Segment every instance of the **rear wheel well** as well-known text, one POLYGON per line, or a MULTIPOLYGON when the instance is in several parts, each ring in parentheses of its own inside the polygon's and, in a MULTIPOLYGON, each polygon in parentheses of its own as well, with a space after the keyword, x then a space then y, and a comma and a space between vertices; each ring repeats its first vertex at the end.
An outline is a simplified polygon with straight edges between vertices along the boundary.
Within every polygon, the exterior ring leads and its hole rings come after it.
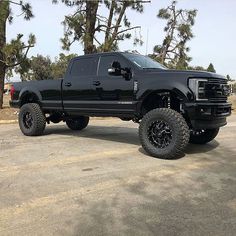
POLYGON ((155 91, 157 92, 153 92, 146 97, 142 103, 141 108, 141 115, 143 116, 150 111, 157 108, 170 108, 178 112, 180 112, 181 108, 181 100, 179 96, 175 93, 171 91, 155 91))
POLYGON ((31 103, 38 103, 39 105, 39 100, 36 94, 32 93, 29 93, 25 94, 22 96, 20 106, 23 106, 24 104, 31 103))

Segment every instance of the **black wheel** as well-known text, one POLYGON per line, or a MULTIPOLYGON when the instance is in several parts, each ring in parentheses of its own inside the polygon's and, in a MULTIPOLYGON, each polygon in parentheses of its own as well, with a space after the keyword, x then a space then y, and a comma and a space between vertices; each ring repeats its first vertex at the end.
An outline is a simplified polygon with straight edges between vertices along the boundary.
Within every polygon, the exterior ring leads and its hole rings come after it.
POLYGON ((36 136, 41 135, 44 131, 46 124, 46 120, 45 116, 42 111, 39 105, 35 103, 27 103, 29 104, 24 104, 20 109, 19 115, 18 119, 20 128, 23 134, 27 136, 36 136))
POLYGON ((164 159, 173 159, 179 157, 182 153, 189 141, 189 128, 187 124, 182 115, 175 111, 171 109, 165 108, 159 108, 151 111, 146 114, 143 118, 140 124, 139 131, 139 135, 142 146, 147 153, 152 156, 164 159))
POLYGON ((190 133, 190 138, 189 142, 195 144, 205 144, 211 141, 217 136, 219 132, 219 128, 215 128, 217 129, 212 129, 196 130, 192 130, 190 133))
POLYGON ((77 119, 67 119, 66 122, 67 125, 70 129, 75 130, 81 130, 87 127, 87 126, 89 122, 89 117, 85 116, 81 116, 79 117, 75 118, 77 119))

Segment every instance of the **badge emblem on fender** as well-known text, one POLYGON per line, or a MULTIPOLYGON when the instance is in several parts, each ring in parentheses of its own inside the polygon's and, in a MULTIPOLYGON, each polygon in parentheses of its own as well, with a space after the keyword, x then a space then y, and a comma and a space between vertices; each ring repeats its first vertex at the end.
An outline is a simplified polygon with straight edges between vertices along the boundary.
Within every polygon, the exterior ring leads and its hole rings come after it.
POLYGON ((134 91, 135 93, 138 89, 138 82, 136 81, 134 81, 134 91))

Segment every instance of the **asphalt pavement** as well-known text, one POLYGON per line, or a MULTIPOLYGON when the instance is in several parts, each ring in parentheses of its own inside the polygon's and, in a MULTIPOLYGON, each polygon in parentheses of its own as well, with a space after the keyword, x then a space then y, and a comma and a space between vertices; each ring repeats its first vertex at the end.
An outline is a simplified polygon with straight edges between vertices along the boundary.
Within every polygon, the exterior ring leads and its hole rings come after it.
POLYGON ((236 115, 230 117, 228 126, 222 128, 216 139, 207 145, 188 145, 185 156, 176 160, 161 160, 146 155, 139 142, 137 124, 116 119, 92 120, 88 128, 80 132, 69 130, 64 124, 52 125, 47 126, 44 136, 36 137, 27 137, 22 135, 17 124, 0 125, 0 235, 127 235, 172 235, 190 236, 197 235, 232 236, 236 235, 236 115))

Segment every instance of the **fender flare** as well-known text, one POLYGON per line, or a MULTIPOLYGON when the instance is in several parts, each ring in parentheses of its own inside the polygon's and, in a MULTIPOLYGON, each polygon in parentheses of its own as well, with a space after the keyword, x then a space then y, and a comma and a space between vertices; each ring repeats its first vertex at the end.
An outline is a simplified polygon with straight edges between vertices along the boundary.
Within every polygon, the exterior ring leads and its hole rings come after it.
POLYGON ((142 107, 147 98, 153 94, 157 94, 166 93, 174 94, 180 101, 187 101, 188 99, 188 97, 178 89, 176 88, 172 89, 173 90, 169 89, 160 89, 148 91, 148 92, 142 95, 138 103, 137 104, 137 109, 139 114, 141 113, 142 109, 142 107))
POLYGON ((21 105, 22 103, 22 102, 25 96, 31 95, 35 97, 36 97, 36 98, 39 103, 40 104, 42 100, 42 97, 39 91, 35 89, 26 87, 22 89, 19 94, 19 100, 21 105))

